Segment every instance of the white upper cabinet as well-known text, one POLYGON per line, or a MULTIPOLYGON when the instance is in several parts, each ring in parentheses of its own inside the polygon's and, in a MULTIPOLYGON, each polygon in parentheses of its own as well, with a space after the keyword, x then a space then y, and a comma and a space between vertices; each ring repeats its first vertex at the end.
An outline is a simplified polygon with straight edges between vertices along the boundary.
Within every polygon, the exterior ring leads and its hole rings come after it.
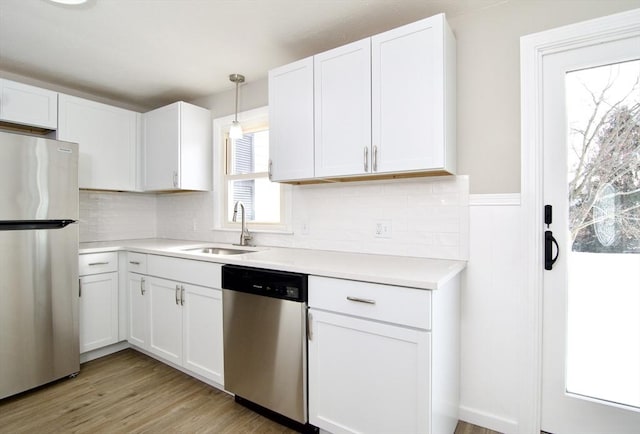
POLYGON ((270 160, 270 180, 275 181, 284 181, 310 179, 314 177, 314 131, 313 56, 273 70, 269 71, 269 112, 270 124, 269 128, 270 160))
MULTIPOLYGON (((390 177, 400 173, 406 176, 454 174, 456 170, 456 133, 455 129, 456 69, 455 39, 443 13, 396 29, 313 56, 313 93, 314 119, 313 126, 295 121, 295 110, 308 110, 307 96, 303 105, 293 97, 300 95, 301 81, 296 82, 297 87, 288 88, 285 79, 275 84, 278 74, 270 74, 270 105, 279 100, 278 109, 270 111, 270 126, 285 134, 290 130, 299 135, 298 127, 308 134, 313 130, 314 144, 299 147, 299 140, 280 140, 271 152, 274 175, 278 166, 293 166, 294 157, 307 162, 313 148, 314 172, 311 178, 307 169, 302 176, 294 171, 272 177, 274 181, 306 181, 311 179, 358 179, 364 176, 390 177)), ((286 71, 297 63, 273 71, 286 71)))
POLYGON ((184 102, 177 102, 143 114, 144 134, 144 159, 145 163, 144 190, 149 191, 192 190, 208 191, 212 189, 212 142, 212 125, 210 111, 184 102))
POLYGON ((57 105, 58 93, 48 90, 4 79, 0 79, 0 121, 17 124, 53 130, 57 128, 58 122, 57 105))
POLYGON ((140 113, 67 95, 59 94, 59 124, 57 139, 79 143, 79 188, 88 189, 126 191, 137 191, 139 186, 137 181, 139 161, 138 155, 140 130, 140 113))
POLYGON ((454 174, 456 165, 455 142, 455 98, 456 76, 455 39, 442 13, 441 14, 371 37, 372 117, 372 133, 373 171, 377 173, 437 170, 454 174))
POLYGON ((371 119, 371 80, 370 59, 371 47, 369 38, 313 56, 314 57, 315 123, 315 177, 330 177, 368 173, 370 169, 371 119))

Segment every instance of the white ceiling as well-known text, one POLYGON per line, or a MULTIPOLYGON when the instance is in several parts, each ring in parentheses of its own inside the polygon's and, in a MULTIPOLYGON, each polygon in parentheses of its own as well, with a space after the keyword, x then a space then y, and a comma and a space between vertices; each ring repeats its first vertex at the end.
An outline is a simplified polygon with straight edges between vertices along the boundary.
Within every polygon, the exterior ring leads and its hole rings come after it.
POLYGON ((234 88, 227 76, 232 73, 243 73, 249 82, 265 77, 269 69, 377 33, 442 12, 451 17, 508 0, 92 0, 80 7, 60 6, 45 0, 0 0, 0 70, 28 77, 148 109, 158 107, 177 100, 189 100, 234 88))

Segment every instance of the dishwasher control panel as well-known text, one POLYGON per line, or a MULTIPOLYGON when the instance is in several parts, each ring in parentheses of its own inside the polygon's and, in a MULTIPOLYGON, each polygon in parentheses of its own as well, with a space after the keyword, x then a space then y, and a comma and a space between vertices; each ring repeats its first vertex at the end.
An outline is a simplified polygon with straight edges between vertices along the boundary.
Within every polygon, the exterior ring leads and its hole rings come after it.
POLYGON ((308 298, 307 291, 308 276, 304 274, 279 271, 232 265, 224 265, 222 268, 222 288, 224 289, 237 291, 277 298, 302 302, 306 302, 308 298))

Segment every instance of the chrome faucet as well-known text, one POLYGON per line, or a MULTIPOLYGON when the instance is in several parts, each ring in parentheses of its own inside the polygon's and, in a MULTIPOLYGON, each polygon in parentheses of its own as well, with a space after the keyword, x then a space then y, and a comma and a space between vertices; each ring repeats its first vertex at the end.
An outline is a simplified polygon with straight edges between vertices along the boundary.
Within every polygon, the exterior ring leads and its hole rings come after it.
POLYGON ((235 222, 237 221, 238 205, 241 209, 241 228, 240 241, 238 245, 245 246, 249 245, 248 241, 252 239, 252 235, 249 232, 246 226, 245 213, 245 208, 244 204, 240 201, 235 201, 234 209, 232 221, 235 222))

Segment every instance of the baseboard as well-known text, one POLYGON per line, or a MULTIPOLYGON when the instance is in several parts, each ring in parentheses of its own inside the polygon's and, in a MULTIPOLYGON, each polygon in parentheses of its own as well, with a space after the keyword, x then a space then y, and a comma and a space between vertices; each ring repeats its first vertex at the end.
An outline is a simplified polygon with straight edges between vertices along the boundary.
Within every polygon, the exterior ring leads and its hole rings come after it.
POLYGON ((100 348, 80 354, 80 363, 83 363, 112 354, 130 347, 130 345, 127 341, 123 341, 108 346, 100 348))
POLYGON ((508 419, 495 415, 490 414, 474 409, 463 406, 460 406, 459 413, 459 419, 468 423, 493 430, 501 433, 510 434, 518 433, 518 424, 516 421, 508 419))

